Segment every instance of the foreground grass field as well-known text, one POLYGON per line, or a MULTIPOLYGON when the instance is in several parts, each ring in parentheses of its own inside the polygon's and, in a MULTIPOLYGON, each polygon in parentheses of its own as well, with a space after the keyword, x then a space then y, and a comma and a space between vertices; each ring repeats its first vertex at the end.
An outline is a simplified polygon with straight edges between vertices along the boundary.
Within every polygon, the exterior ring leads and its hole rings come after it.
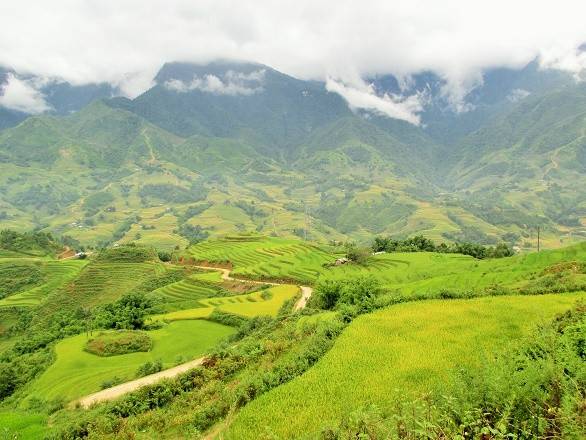
POLYGON ((43 436, 46 431, 46 421, 47 417, 43 415, 12 411, 0 412, 0 439, 5 440, 35 440, 43 437, 43 436))
POLYGON ((164 368, 199 357, 221 340, 234 332, 232 328, 208 321, 207 320, 174 322, 160 329, 148 332, 153 341, 153 349, 148 352, 140 352, 108 357, 98 357, 83 350, 89 336, 83 334, 68 338, 58 343, 55 349, 57 359, 41 377, 31 384, 29 396, 46 400, 61 399, 67 402, 84 395, 100 390, 100 384, 115 377, 127 380, 132 380, 138 367, 148 361, 161 360, 164 368))
POLYGON ((586 298, 585 293, 554 295, 498 297, 467 300, 442 300, 405 303, 359 317, 347 328, 331 350, 307 373, 251 402, 236 417, 222 439, 257 439, 260 432, 281 439, 315 438, 322 428, 335 423, 344 415, 366 404, 375 403, 384 410, 391 410, 398 400, 427 393, 441 393, 454 370, 459 367, 474 369, 505 345, 525 335, 536 325, 571 307, 579 299, 586 298))
POLYGON ((279 285, 260 291, 243 295, 237 295, 228 297, 201 299, 198 301, 201 305, 200 307, 176 311, 164 314, 152 316, 153 320, 159 319, 160 320, 171 321, 197 319, 206 318, 216 309, 225 312, 248 317, 261 316, 276 316, 284 302, 296 296, 299 291, 299 287, 292 285, 279 285))

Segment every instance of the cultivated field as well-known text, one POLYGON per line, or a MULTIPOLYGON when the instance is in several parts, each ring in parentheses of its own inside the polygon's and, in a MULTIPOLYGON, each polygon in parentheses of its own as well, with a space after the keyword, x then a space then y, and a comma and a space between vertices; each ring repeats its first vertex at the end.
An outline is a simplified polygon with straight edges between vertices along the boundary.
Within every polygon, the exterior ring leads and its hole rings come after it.
POLYGON ((256 279, 277 279, 294 280, 309 283, 315 281, 322 271, 324 263, 332 263, 336 258, 329 250, 297 240, 256 236, 234 236, 223 239, 207 241, 190 247, 189 252, 196 260, 220 263, 230 262, 233 266, 233 275, 256 279))
POLYGON ((169 321, 196 319, 206 318, 216 309, 220 311, 248 317, 261 316, 276 316, 284 302, 296 296, 299 292, 299 287, 292 285, 279 285, 260 291, 242 295, 237 295, 226 297, 210 298, 198 300, 200 307, 175 311, 169 313, 152 316, 153 320, 159 319, 169 321))
MULTIPOLYGON (((40 260, 38 262, 41 272, 44 277, 44 281, 42 284, 4 298, 0 302, 0 308, 5 307, 21 307, 36 306, 50 294, 56 290, 61 288, 73 280, 87 263, 87 261, 79 260, 57 261, 46 261, 40 260)), ((18 262, 23 261, 20 259, 11 259, 10 262, 18 262)), ((6 265, 6 259, 1 262, 6 265)))
POLYGON ((90 336, 83 334, 64 339, 55 346, 56 360, 29 388, 28 396, 47 400, 62 399, 67 402, 87 394, 100 390, 100 384, 117 377, 123 380, 134 379, 137 368, 148 361, 161 360, 165 369, 201 356, 222 339, 231 334, 234 330, 230 327, 203 320, 192 320, 172 323, 160 329, 148 332, 153 341, 153 349, 148 352, 139 352, 107 357, 100 357, 84 351, 85 344, 90 336))
POLYGON ((586 293, 555 295, 499 297, 465 300, 443 300, 406 303, 359 317, 341 335, 330 352, 305 374, 257 399, 242 409, 229 428, 224 439, 256 439, 259 432, 266 432, 278 438, 314 438, 324 426, 338 422, 340 418, 363 405, 373 403, 384 409, 391 409, 398 400, 428 393, 440 393, 456 367, 473 368, 481 363, 490 361, 490 355, 512 341, 525 335, 536 325, 569 308, 580 298, 586 298, 586 293))

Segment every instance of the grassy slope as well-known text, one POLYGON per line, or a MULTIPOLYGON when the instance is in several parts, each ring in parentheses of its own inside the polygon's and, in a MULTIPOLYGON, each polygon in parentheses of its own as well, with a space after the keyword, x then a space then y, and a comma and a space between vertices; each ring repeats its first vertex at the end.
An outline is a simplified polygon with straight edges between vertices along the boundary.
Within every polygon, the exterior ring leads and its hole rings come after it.
POLYGON ((232 439, 258 438, 258 432, 270 432, 280 438, 298 438, 302 435, 312 438, 326 424, 338 421, 341 416, 367 403, 375 403, 384 409, 392 409, 394 401, 409 392, 418 395, 428 392, 440 392, 451 370, 460 366, 473 367, 484 361, 504 344, 526 334, 535 325, 570 307, 578 297, 585 298, 585 293, 528 297, 498 297, 468 300, 430 301, 403 304, 359 317, 336 342, 333 348, 317 365, 302 376, 262 396, 244 408, 233 422, 225 438, 232 439))
POLYGON ((189 250, 192 256, 198 260, 206 260, 212 262, 231 262, 234 268, 233 275, 259 279, 266 278, 290 279, 305 282, 312 282, 318 277, 324 263, 332 262, 334 258, 330 252, 317 246, 293 239, 272 238, 259 236, 236 236, 218 240, 212 240, 192 246, 189 250))
POLYGON ((478 260, 468 256, 455 254, 413 253, 396 253, 373 256, 366 266, 351 265, 326 269, 320 278, 337 279, 362 275, 375 276, 386 288, 395 289, 407 294, 415 292, 436 292, 442 290, 470 291, 484 288, 494 285, 502 285, 510 287, 519 287, 532 277, 537 277, 545 267, 564 261, 586 261, 586 242, 557 250, 519 255, 510 258, 478 260))
MULTIPOLYGON (((0 300, 0 308, 15 306, 21 307, 26 306, 36 306, 52 292, 64 286, 75 278, 87 263, 87 261, 79 260, 70 260, 66 261, 40 261, 42 274, 46 277, 44 283, 0 300)), ((18 258, 10 261, 23 261, 18 258)))
POLYGON ((198 301, 202 306, 196 308, 181 310, 160 315, 153 316, 153 319, 161 319, 169 321, 195 319, 199 319, 207 317, 216 309, 225 312, 250 317, 266 315, 275 316, 284 302, 294 297, 299 291, 298 287, 293 285, 280 285, 265 290, 271 295, 267 300, 262 298, 262 292, 256 292, 248 294, 217 298, 202 299, 198 301))
POLYGON ((232 333, 233 329, 219 324, 206 321, 186 321, 172 323, 160 329, 149 332, 153 340, 153 347, 151 351, 108 357, 101 357, 85 352, 83 349, 88 337, 85 333, 60 341, 56 347, 57 360, 41 377, 30 385, 29 397, 38 397, 44 399, 62 398, 68 401, 100 389, 101 383, 115 376, 129 380, 133 379, 137 368, 145 362, 160 359, 166 368, 172 367, 178 360, 186 361, 202 355, 220 340, 232 333))

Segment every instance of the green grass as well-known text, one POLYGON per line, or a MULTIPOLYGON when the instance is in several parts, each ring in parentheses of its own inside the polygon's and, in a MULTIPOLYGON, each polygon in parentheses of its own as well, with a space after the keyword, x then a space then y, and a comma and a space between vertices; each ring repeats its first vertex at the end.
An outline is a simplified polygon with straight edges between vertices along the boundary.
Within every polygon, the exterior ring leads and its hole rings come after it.
MULTIPOLYGON (((158 299, 165 310, 172 311, 188 308, 203 307, 201 300, 207 298, 226 294, 220 286, 215 284, 204 278, 202 276, 210 277, 207 273, 192 275, 180 281, 176 282, 155 290, 150 295, 158 299)), ((218 271, 210 275, 220 274, 218 271)))
POLYGON ((51 296, 43 306, 47 313, 60 309, 73 309, 80 306, 88 308, 101 304, 112 302, 150 278, 162 274, 167 270, 165 264, 148 262, 144 263, 113 263, 91 262, 78 274, 74 281, 70 283, 60 292, 51 296))
POLYGON ((364 275, 375 277, 384 287, 407 294, 414 293, 434 293, 442 290, 465 291, 474 291, 497 285, 513 288, 523 287, 529 279, 537 277, 547 267, 563 261, 586 261, 586 242, 573 246, 551 251, 518 255, 509 258, 478 260, 471 257, 457 254, 415 253, 398 253, 384 254, 371 257, 366 265, 349 265, 325 269, 319 278, 341 279, 364 275))
POLYGON ((332 262, 336 259, 330 252, 315 245, 298 240, 265 237, 261 236, 235 236, 217 240, 206 241, 190 247, 189 251, 195 259, 213 262, 224 262, 229 261, 233 266, 233 275, 247 277, 255 279, 288 279, 303 282, 312 282, 319 276, 323 264, 332 262))
POLYGON ((47 416, 45 415, 11 411, 2 411, 0 414, 0 438, 8 440, 36 440, 43 437, 46 430, 46 424, 47 416))
POLYGON ((270 432, 277 438, 313 438, 327 423, 335 423, 344 415, 368 403, 375 403, 384 410, 390 410, 398 398, 430 392, 441 393, 444 385, 456 367, 472 368, 490 359, 490 355, 515 340, 527 334, 536 325, 569 308, 579 298, 586 298, 586 293, 556 295, 497 297, 467 300, 426 301, 400 304, 356 319, 339 338, 329 353, 304 375, 263 395, 242 409, 233 422, 224 439, 256 439, 259 432, 270 432))
POLYGON ((208 321, 207 320, 174 322, 160 329, 148 332, 153 341, 153 349, 148 352, 139 352, 109 357, 101 357, 88 353, 84 349, 88 336, 84 334, 68 338, 58 343, 55 349, 57 359, 29 388, 29 397, 36 397, 49 400, 59 398, 69 401, 100 390, 100 384, 115 377, 129 380, 134 379, 137 368, 148 361, 161 360, 165 369, 174 366, 178 361, 185 362, 203 355, 223 338, 234 332, 232 328, 208 321))
POLYGON ((88 261, 78 260, 69 260, 65 261, 41 261, 41 271, 45 280, 43 284, 15 294, 0 300, 0 308, 5 307, 26 307, 35 306, 41 303, 49 294, 66 285, 73 280, 86 265, 88 261))
POLYGON ((196 319, 206 318, 216 309, 221 311, 248 317, 261 316, 265 315, 272 316, 276 316, 284 302, 294 297, 299 291, 298 287, 293 285, 278 285, 265 290, 248 294, 227 297, 209 298, 200 300, 201 307, 176 311, 164 314, 153 316, 153 319, 161 319, 169 321, 196 319), (269 295, 268 299, 262 298, 263 292, 269 295))

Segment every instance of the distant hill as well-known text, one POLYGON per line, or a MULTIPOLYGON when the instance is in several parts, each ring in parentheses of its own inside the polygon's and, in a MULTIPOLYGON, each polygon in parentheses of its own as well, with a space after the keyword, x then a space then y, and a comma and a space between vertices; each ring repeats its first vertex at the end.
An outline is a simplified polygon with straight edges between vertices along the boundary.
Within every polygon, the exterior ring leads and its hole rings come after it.
POLYGON ((131 241, 168 248, 183 246, 194 239, 240 231, 254 231, 283 236, 298 236, 321 240, 364 240, 376 233, 401 237, 418 232, 437 240, 466 240, 492 244, 502 240, 524 247, 534 246, 536 226, 542 227, 543 246, 556 246, 585 238, 586 215, 585 194, 586 148, 585 137, 586 87, 561 73, 540 70, 534 62, 521 70, 501 69, 487 72, 484 82, 469 95, 469 111, 457 114, 449 107, 442 78, 430 72, 417 75, 403 91, 392 75, 371 79, 379 93, 413 93, 427 90, 429 102, 423 113, 421 127, 366 111, 352 112, 340 95, 326 91, 323 83, 296 79, 261 64, 217 62, 206 65, 168 63, 157 73, 154 87, 134 99, 108 97, 83 105, 84 99, 108 93, 107 87, 83 90, 64 84, 51 95, 56 108, 82 109, 60 116, 56 112, 28 117, 17 125, 0 131, 0 226, 26 230, 34 228, 69 235, 89 245, 131 241))

